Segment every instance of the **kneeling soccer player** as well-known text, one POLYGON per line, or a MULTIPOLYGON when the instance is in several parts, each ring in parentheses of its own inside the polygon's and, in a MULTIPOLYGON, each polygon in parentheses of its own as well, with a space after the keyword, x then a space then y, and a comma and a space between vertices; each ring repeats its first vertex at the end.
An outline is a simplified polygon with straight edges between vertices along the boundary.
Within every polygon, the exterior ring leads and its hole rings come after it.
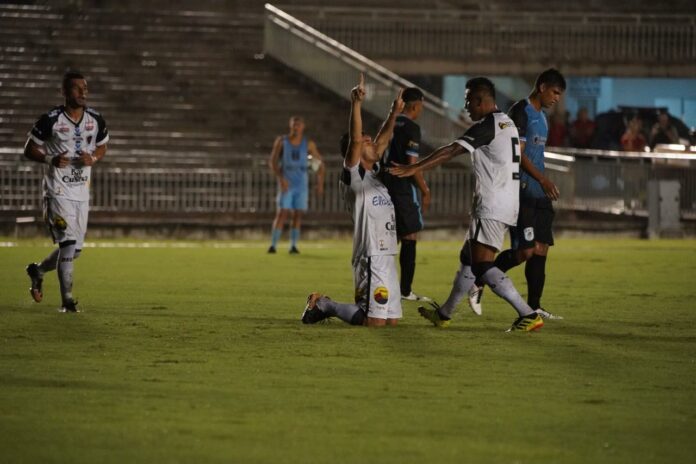
POLYGON ((361 73, 360 84, 351 90, 351 108, 349 140, 342 139, 342 152, 345 157, 341 181, 346 189, 346 198, 351 207, 354 225, 352 263, 354 272, 355 304, 338 303, 316 292, 309 295, 301 320, 304 324, 312 324, 334 316, 350 324, 374 326, 395 325, 402 315, 400 292, 395 259, 398 250, 397 243, 394 206, 386 188, 379 177, 379 161, 391 138, 396 118, 403 108, 402 91, 397 97, 374 142, 362 132, 361 105, 365 96, 364 77, 361 73))

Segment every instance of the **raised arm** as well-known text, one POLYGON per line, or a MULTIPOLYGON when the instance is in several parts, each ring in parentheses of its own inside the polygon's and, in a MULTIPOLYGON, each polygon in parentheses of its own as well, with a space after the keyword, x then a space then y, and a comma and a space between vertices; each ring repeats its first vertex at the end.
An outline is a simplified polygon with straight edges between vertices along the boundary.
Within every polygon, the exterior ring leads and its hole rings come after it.
POLYGON ((361 107, 365 95, 364 82, 364 74, 361 72, 359 84, 351 90, 351 109, 349 123, 349 143, 348 152, 346 155, 344 163, 346 167, 350 168, 355 166, 360 162, 362 149, 363 139, 361 107))
POLYGON ((389 144, 392 137, 396 119, 399 114, 403 111, 405 104, 402 98, 403 90, 405 89, 401 88, 392 105, 389 113, 382 125, 375 139, 376 151, 380 156, 383 154, 389 144))
POLYGON ((393 167, 389 167, 389 172, 398 177, 408 177, 424 170, 430 169, 446 162, 459 155, 466 153, 468 151, 458 143, 454 142, 448 145, 444 146, 437 149, 425 158, 416 163, 407 165, 401 165, 394 163, 393 167))

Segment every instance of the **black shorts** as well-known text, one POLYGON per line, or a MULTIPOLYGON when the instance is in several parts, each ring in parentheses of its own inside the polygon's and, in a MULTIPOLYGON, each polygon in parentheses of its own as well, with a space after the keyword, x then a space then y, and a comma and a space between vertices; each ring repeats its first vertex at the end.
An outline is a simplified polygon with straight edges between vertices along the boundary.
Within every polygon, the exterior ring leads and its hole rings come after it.
POLYGON ((533 248, 536 241, 551 246, 554 244, 552 229, 553 222, 555 214, 551 200, 547 198, 533 199, 525 199, 521 198, 517 226, 511 228, 512 249, 524 249, 533 248))
POLYGON ((397 236, 402 237, 423 230, 424 225, 422 217, 420 205, 414 190, 413 195, 396 194, 391 196, 395 208, 397 236))

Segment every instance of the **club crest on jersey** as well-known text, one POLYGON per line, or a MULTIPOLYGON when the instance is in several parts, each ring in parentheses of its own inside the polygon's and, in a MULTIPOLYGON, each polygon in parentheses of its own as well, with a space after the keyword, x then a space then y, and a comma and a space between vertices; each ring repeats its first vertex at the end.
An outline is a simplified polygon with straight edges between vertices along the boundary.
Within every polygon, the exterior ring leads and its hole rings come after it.
POLYGON ((385 304, 388 302, 389 298, 389 293, 386 287, 380 286, 375 289, 374 294, 374 298, 377 303, 381 304, 385 304))
POLYGON ((525 240, 528 241, 532 241, 534 238, 534 231, 533 227, 528 227, 523 230, 525 240))
POLYGON ((91 122, 87 122, 85 126, 85 130, 90 131, 94 129, 94 124, 91 122))
POLYGON ((60 125, 56 127, 56 131, 60 133, 67 133, 71 130, 70 129, 68 126, 64 125, 60 125))
POLYGON ((510 127, 514 127, 514 123, 510 122, 500 122, 498 123, 500 130, 504 130, 506 128, 510 127))

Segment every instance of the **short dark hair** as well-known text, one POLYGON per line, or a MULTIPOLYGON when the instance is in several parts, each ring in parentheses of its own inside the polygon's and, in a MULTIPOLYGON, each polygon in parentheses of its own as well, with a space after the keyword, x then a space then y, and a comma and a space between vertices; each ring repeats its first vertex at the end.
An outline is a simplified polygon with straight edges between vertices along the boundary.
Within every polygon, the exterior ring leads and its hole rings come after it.
POLYGON ((402 96, 402 100, 406 103, 417 101, 422 101, 424 98, 424 94, 419 88, 415 87, 407 87, 403 92, 402 96))
POLYGON ((84 75, 77 71, 68 71, 64 74, 62 82, 62 88, 65 92, 66 91, 68 90, 70 85, 70 81, 74 79, 84 79, 84 75))
POLYGON ((539 91, 542 84, 553 87, 558 87, 565 91, 566 89, 566 80, 561 72, 554 68, 549 68, 538 75, 535 84, 535 90, 539 91))
POLYGON ((467 81, 465 88, 469 90, 470 94, 489 95, 494 99, 496 98, 495 86, 491 80, 485 77, 475 77, 467 81))

